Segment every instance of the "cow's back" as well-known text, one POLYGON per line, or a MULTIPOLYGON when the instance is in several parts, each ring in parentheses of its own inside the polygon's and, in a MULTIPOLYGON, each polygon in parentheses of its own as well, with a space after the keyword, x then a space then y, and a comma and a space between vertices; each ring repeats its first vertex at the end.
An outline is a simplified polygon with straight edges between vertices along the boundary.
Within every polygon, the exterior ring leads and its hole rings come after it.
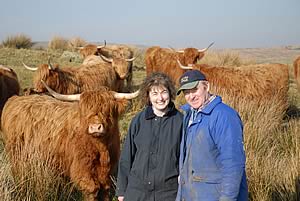
POLYGON ((179 77, 186 71, 182 69, 178 66, 177 59, 176 53, 175 53, 170 50, 165 48, 161 48, 157 46, 152 47, 148 48, 145 54, 146 72, 147 76, 154 72, 161 72, 167 74, 178 87, 179 77))
POLYGON ((3 130, 3 138, 5 142, 7 151, 14 157, 14 146, 19 143, 19 145, 32 145, 40 143, 48 146, 53 145, 56 140, 64 133, 64 129, 68 129, 67 125, 72 126, 66 123, 68 120, 75 121, 72 123, 76 124, 76 119, 74 115, 77 111, 71 110, 71 106, 75 104, 58 101, 49 96, 43 95, 31 95, 27 96, 15 96, 9 99, 3 108, 3 112, 1 118, 1 127, 3 130), (66 126, 60 126, 65 124, 66 126))
POLYGON ((14 95, 18 95, 20 90, 20 86, 16 73, 11 69, 7 69, 4 67, 0 65, 0 116, 1 118, 1 113, 3 108, 5 104, 8 99, 9 98, 14 95))
POLYGON ((297 84, 299 92, 300 92, 300 56, 296 58, 293 64, 294 70, 294 78, 297 84))
POLYGON ((116 72, 114 70, 112 66, 108 63, 97 63, 99 64, 88 65, 82 66, 78 71, 78 75, 77 75, 82 87, 81 88, 81 92, 83 91, 92 90, 96 90, 104 86, 108 87, 110 89, 115 91, 119 91, 121 87, 119 83, 120 82, 117 78, 116 72))
POLYGON ((247 98, 255 101, 259 100, 268 99, 276 94, 283 98, 287 98, 288 84, 288 69, 287 65, 281 64, 266 64, 252 65, 236 67, 221 67, 211 66, 200 64, 198 64, 193 67, 199 70, 204 73, 206 77, 211 84, 213 88, 217 89, 221 89, 225 91, 238 97, 247 98))

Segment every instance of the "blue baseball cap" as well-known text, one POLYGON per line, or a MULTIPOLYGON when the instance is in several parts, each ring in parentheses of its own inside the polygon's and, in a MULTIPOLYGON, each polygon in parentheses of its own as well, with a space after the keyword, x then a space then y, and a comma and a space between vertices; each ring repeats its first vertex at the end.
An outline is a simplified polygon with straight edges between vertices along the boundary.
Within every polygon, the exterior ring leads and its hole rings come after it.
POLYGON ((198 70, 190 70, 188 71, 187 71, 181 76, 179 81, 180 83, 180 87, 177 92, 177 96, 178 95, 180 94, 182 90, 188 89, 192 89, 196 87, 198 85, 199 81, 207 81, 205 75, 198 70))

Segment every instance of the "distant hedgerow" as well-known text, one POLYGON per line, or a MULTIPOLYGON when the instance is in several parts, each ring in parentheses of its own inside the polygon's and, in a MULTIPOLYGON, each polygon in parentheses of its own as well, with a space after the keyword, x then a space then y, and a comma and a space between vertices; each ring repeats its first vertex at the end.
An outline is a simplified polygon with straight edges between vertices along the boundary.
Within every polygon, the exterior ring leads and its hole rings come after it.
POLYGON ((33 45, 32 40, 31 38, 24 34, 20 34, 13 36, 9 36, 4 40, 2 42, 1 46, 9 48, 24 49, 30 49, 32 46, 33 45))

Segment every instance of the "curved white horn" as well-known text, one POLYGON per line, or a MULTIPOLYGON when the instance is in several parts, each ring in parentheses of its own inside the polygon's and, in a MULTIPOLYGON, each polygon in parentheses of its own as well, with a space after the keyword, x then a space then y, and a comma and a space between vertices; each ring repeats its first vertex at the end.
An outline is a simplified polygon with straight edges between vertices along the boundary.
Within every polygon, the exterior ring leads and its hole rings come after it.
POLYGON ((179 50, 175 51, 178 53, 184 53, 184 50, 179 50))
POLYGON ((104 45, 98 46, 97 45, 97 49, 100 49, 105 47, 106 45, 106 40, 104 40, 104 45))
POLYGON ((23 66, 27 69, 33 71, 35 71, 39 68, 35 67, 31 67, 27 66, 24 62, 22 62, 23 66))
POLYGON ((191 66, 183 66, 178 59, 177 62, 180 67, 181 68, 186 70, 190 70, 194 68, 191 66))
POLYGON ((137 92, 129 93, 117 93, 117 91, 114 95, 115 98, 118 99, 131 99, 135 98, 139 95, 140 91, 140 90, 135 91, 137 92))
POLYGON ((214 43, 213 41, 207 48, 201 49, 199 50, 198 48, 198 52, 204 52, 208 50, 214 43))
POLYGON ((130 59, 124 59, 128 62, 130 62, 135 60, 137 58, 135 57, 134 57, 130 59))
POLYGON ((50 70, 54 70, 54 68, 51 63, 50 60, 51 60, 51 56, 49 56, 48 59, 48 65, 50 70))
POLYGON ((113 61, 113 59, 105 57, 105 56, 100 53, 101 54, 99 54, 102 59, 107 62, 112 63, 113 61))
POLYGON ((41 81, 48 91, 52 96, 59 100, 68 101, 78 101, 80 100, 80 96, 81 94, 68 95, 60 94, 56 92, 49 87, 47 85, 42 79, 41 81))
POLYGON ((13 70, 2 65, 0 65, 0 69, 2 69, 6 71, 10 71, 11 72, 13 70))

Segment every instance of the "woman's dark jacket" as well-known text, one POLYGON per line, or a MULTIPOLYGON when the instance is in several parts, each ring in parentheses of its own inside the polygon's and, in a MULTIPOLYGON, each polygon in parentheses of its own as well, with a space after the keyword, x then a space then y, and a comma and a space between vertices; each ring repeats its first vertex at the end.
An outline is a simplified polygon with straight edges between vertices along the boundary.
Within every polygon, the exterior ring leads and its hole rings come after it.
POLYGON ((178 166, 179 162, 180 145, 182 126, 182 115, 175 107, 173 103, 169 103, 168 112, 162 117, 158 117, 154 114, 151 106, 147 106, 144 110, 137 114, 132 120, 120 158, 119 165, 117 183, 117 196, 124 196, 126 201, 175 201, 178 185, 178 180, 179 170, 178 166))

